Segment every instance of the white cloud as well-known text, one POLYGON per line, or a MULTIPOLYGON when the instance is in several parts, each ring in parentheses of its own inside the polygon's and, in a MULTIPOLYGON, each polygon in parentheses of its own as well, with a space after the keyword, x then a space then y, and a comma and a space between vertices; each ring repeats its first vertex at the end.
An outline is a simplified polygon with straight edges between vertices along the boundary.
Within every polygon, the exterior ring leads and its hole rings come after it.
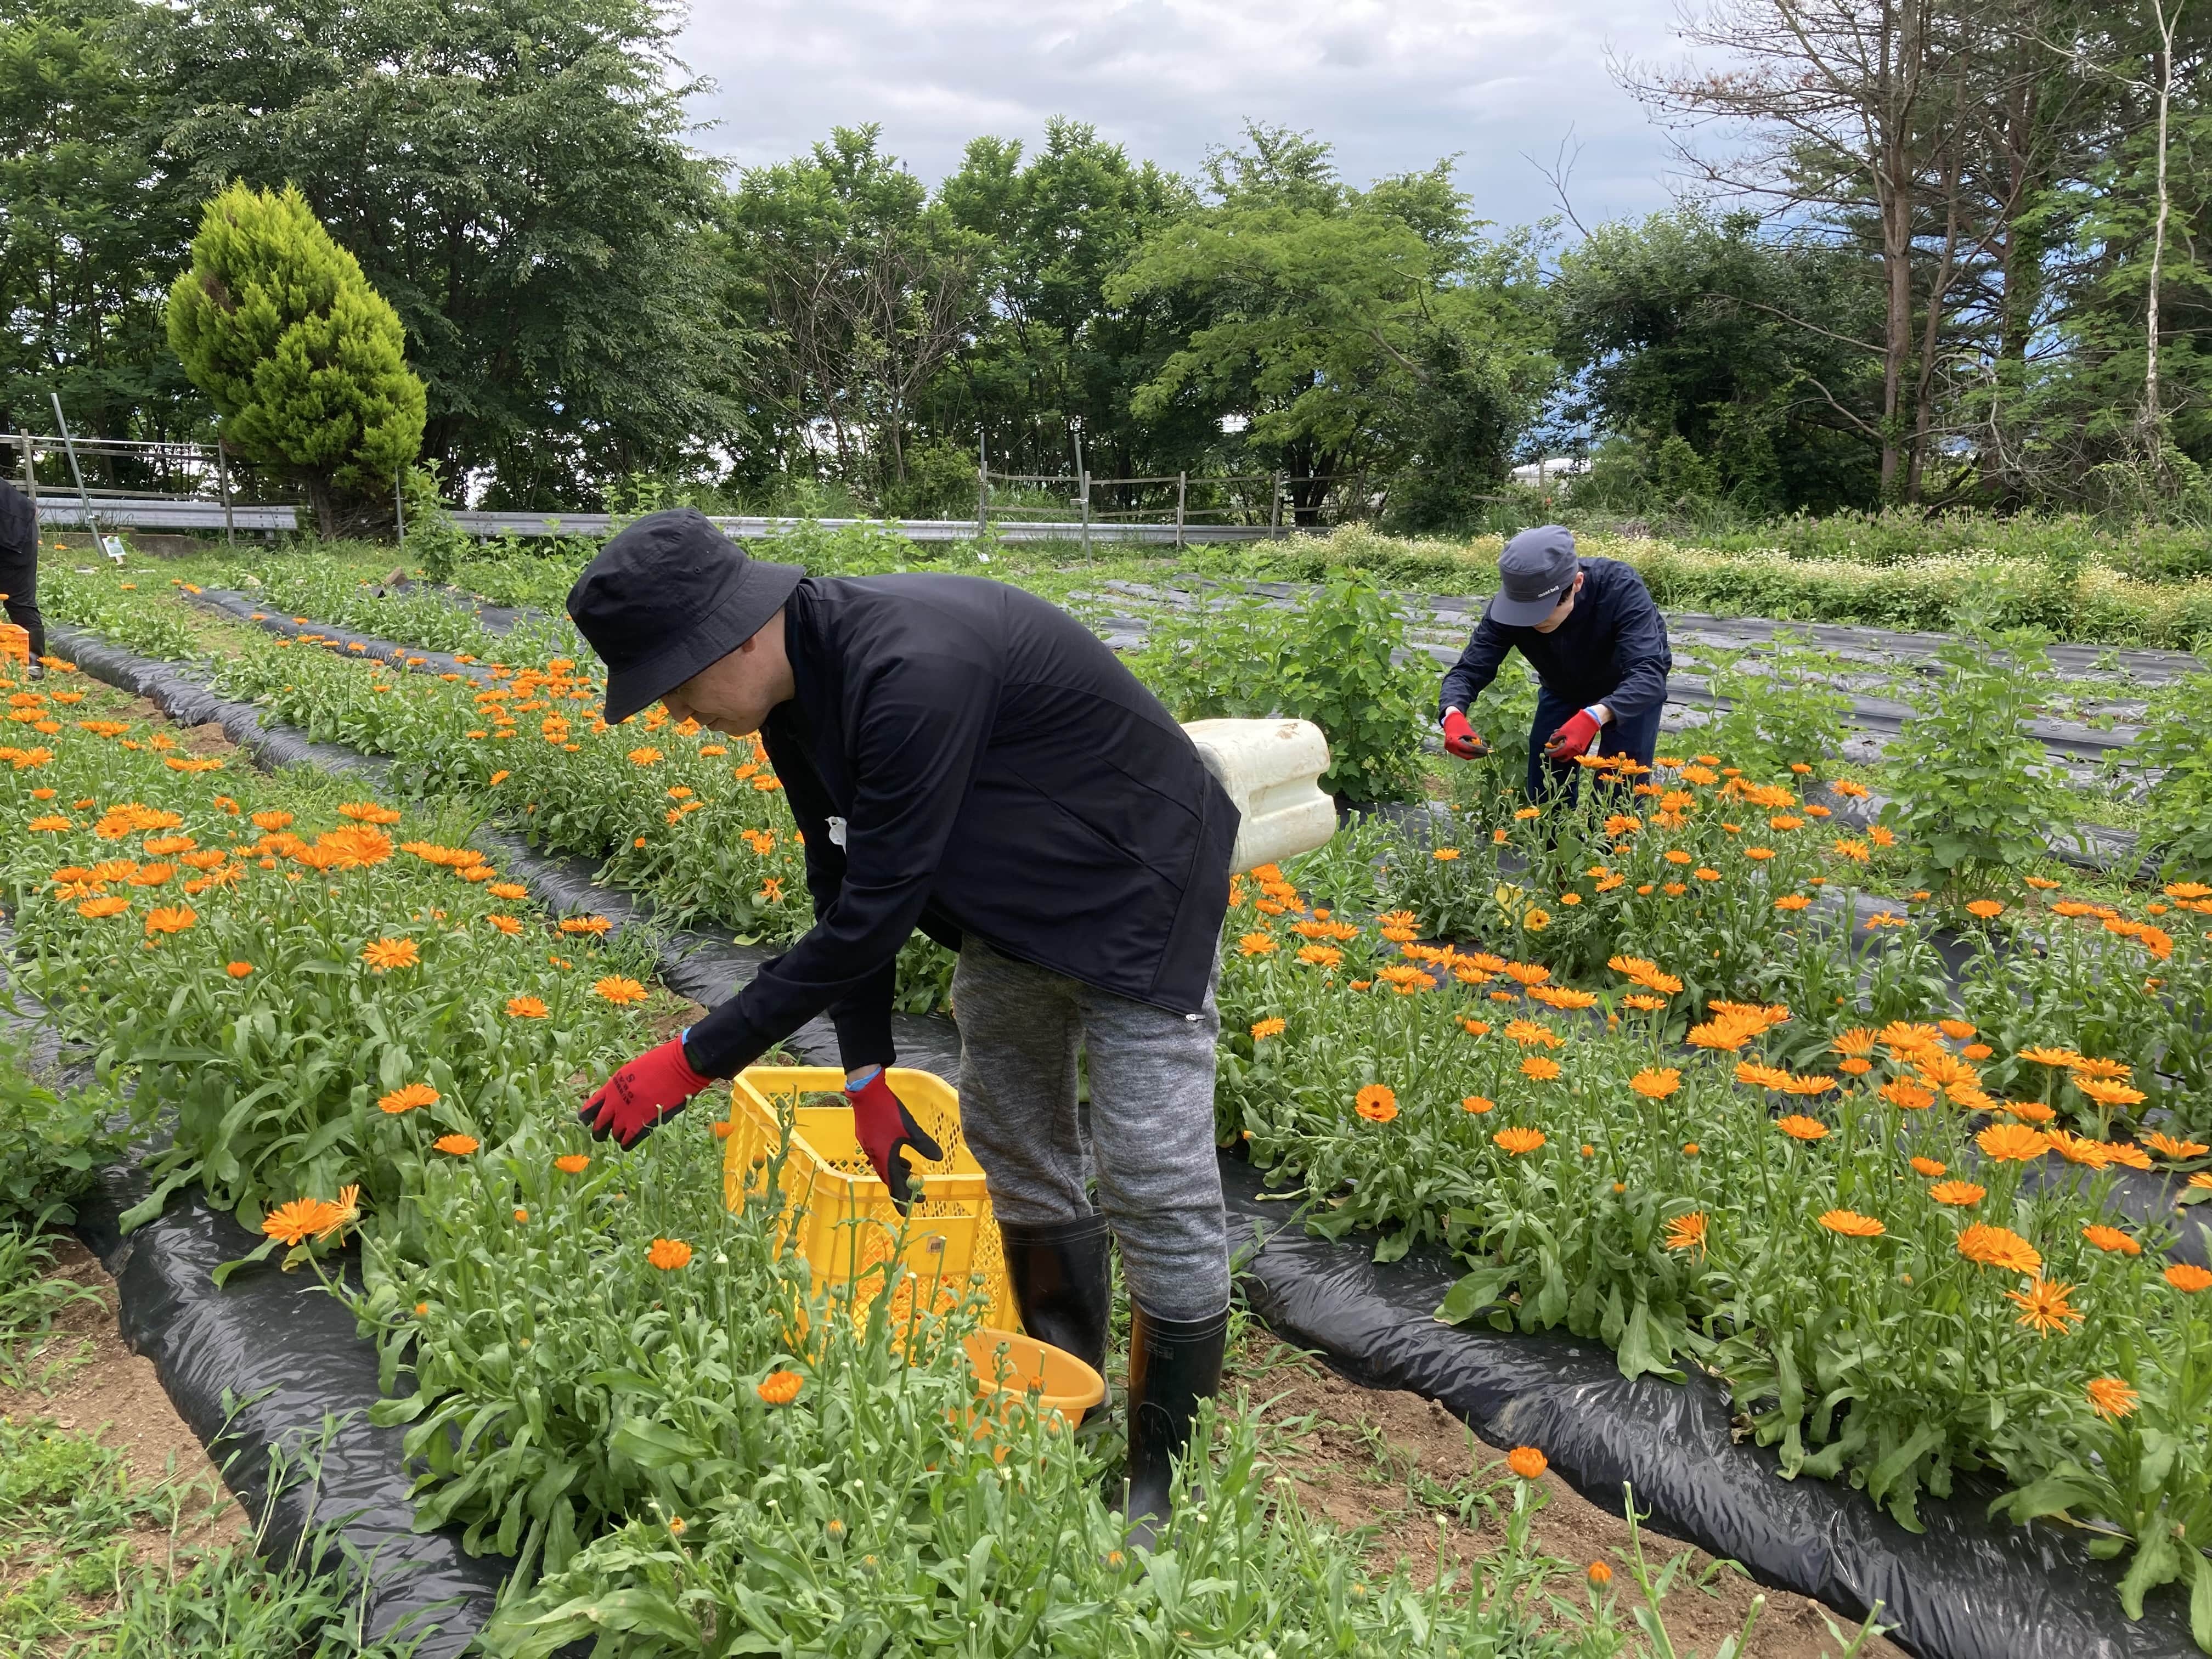
POLYGON ((704 148, 740 167, 781 161, 827 135, 831 126, 881 123, 885 146, 933 184, 957 166, 963 144, 983 133, 1036 142, 1054 114, 1091 123, 1133 156, 1194 174, 1209 145, 1236 142, 1245 118, 1306 130, 1333 143, 1344 175, 1357 183, 1459 155, 1458 179, 1483 216, 1510 224, 1554 211, 1552 189, 1523 154, 1548 164, 1571 131, 1583 148, 1571 187, 1583 221, 1650 211, 1667 200, 1668 160, 1662 139, 1606 72, 1607 48, 1644 57, 1669 53, 1668 6, 1655 0, 699 0, 678 50, 714 88, 695 100, 704 148))

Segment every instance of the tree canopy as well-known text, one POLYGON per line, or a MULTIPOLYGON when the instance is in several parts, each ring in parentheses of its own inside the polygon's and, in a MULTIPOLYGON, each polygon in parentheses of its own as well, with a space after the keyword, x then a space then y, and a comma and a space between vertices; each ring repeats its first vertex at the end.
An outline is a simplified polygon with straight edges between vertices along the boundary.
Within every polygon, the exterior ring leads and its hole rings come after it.
POLYGON ((1006 474, 1098 477, 1280 475, 1298 517, 1352 514, 1423 529, 1479 520, 1515 464, 1568 448, 1595 463, 1577 492, 1633 510, 1710 502, 1753 514, 1910 504, 2166 511, 2204 495, 2212 450, 2208 82, 2212 14, 2064 0, 1719 0, 1682 21, 1688 65, 1624 77, 1678 133, 1679 158, 1707 187, 1638 222, 1494 227, 1451 161, 1360 185, 1341 177, 1326 137, 1256 125, 1183 178, 1064 118, 1033 143, 983 135, 933 184, 901 163, 876 125, 837 130, 788 161, 736 171, 717 165, 684 112, 693 82, 655 0, 15 0, 0 32, 0 412, 28 422, 54 390, 88 430, 130 436, 208 434, 228 414, 184 372, 160 320, 205 202, 234 185, 297 195, 396 315, 426 398, 421 457, 490 505, 552 507, 665 499, 929 514, 971 511, 979 455, 1006 474))

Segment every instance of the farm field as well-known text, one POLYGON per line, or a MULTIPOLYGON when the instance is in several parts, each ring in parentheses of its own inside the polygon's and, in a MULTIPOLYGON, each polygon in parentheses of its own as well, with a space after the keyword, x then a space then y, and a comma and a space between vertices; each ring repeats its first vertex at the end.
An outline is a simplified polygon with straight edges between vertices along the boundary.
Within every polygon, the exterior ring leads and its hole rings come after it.
MULTIPOLYGON (((2143 1653, 2212 1645, 2212 1286, 2198 1206, 2212 1195, 2212 862, 2185 834, 2206 775, 2181 712, 2203 680, 2191 659, 2052 647, 2018 632, 1967 641, 1678 624, 1675 711, 1650 776, 1590 777, 1579 807, 1540 822, 1518 800, 1515 754, 1462 768, 1422 749, 1436 658, 1469 613, 1354 581, 1210 586, 1158 564, 1016 571, 1112 637, 1179 714, 1329 711, 1356 667, 1393 727, 1333 731, 1346 795, 1398 807, 1357 816, 1323 852, 1240 877, 1225 936, 1218 1134, 1312 1233, 1370 1261, 1449 1261, 1438 1317, 1475 1334, 1597 1344, 1626 1382, 1725 1385, 1740 1438, 1789 1480, 1837 1488, 1907 1536, 1962 1504, 2111 1566, 2078 1597, 2140 1620, 2143 1653), (2134 836, 2062 859, 2053 835, 2081 822, 2134 836)), ((1535 1475, 1415 1498, 1464 1530, 1470 1553, 1375 1561, 1370 1542, 1273 1495, 1287 1431, 1258 1410, 1214 1425, 1205 1502, 1177 1511, 1173 1577, 1123 1558, 1097 1490, 1115 1435, 1019 1423, 996 1449, 965 1432, 957 1307, 896 1329, 881 1301, 849 1316, 796 1272, 758 1206, 724 1209, 707 1109, 623 1155, 574 1128, 575 1087, 682 1012, 656 929, 770 948, 809 920, 790 817, 758 749, 647 715, 611 728, 566 622, 483 614, 341 563, 201 560, 53 574, 48 608, 84 638, 174 663, 265 722, 380 762, 375 788, 191 739, 82 672, 15 687, 1 787, 14 977, 168 1143, 148 1164, 146 1200, 202 1202, 264 1242, 234 1279, 326 1276, 382 1360, 380 1416, 419 1459, 418 1515, 517 1565, 489 1648, 533 1656, 596 1630, 612 1652, 820 1650, 1148 1652, 1219 1651, 1656 1652, 1626 1537, 1604 1583, 1543 1552, 1535 1475), (648 927, 538 896, 491 830, 587 865, 601 888, 649 906, 648 927)), ((919 1019, 942 1008, 949 958, 917 945, 902 960, 901 1006, 919 1019)), ((76 1165, 40 1166, 41 1129, 0 1191, 46 1191, 76 1165)), ((1501 684, 1477 724, 1514 738, 1529 689, 1501 684)), ((842 568, 896 557, 876 541, 793 553, 842 568)), ((553 572, 487 597, 542 605, 553 572)), ((79 1121, 50 1093, 26 1121, 79 1121)))

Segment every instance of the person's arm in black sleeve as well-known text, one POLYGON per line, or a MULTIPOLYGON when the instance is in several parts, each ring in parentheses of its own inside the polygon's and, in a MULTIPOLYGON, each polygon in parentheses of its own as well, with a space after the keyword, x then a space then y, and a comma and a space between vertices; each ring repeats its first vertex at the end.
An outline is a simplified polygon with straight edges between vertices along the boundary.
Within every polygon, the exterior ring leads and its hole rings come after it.
MULTIPOLYGON (((777 728, 781 723, 772 719, 762 737, 802 836, 808 887, 817 918, 826 911, 842 890, 847 862, 830 829, 831 802, 800 742, 777 728)), ((895 963, 830 1006, 828 1012, 838 1038, 841 1061, 848 1073, 871 1064, 890 1066, 896 1058, 890 1021, 896 974, 895 963)))
POLYGON ((1666 700, 1668 672, 1672 662, 1664 622, 1645 585, 1632 573, 1623 572, 1625 578, 1609 598, 1616 615, 1614 659, 1620 679, 1614 690, 1601 700, 1615 720, 1625 720, 1664 704, 1666 700))
POLYGON ((1450 708, 1470 710, 1477 696, 1492 684, 1511 644, 1486 615, 1475 628, 1460 659, 1443 677, 1437 714, 1439 721, 1450 708))
POLYGON ((927 902, 945 850, 994 720, 997 685, 981 668, 934 654, 888 668, 859 702, 866 714, 856 736, 855 797, 847 830, 843 878, 836 896, 818 910, 815 926, 791 951, 766 964, 741 993, 693 1026, 684 1042, 687 1062, 701 1074, 730 1076, 817 1013, 879 983, 887 990, 897 955, 927 902))

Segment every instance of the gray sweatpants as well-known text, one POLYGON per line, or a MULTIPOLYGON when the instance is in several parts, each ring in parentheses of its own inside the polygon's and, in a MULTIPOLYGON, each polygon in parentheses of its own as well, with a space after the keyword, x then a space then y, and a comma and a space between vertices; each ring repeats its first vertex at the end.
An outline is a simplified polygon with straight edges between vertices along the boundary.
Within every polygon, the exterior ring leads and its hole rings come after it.
POLYGON ((1226 1223, 1214 1142, 1215 1045, 1219 1022, 1211 988, 1201 1015, 1183 1016, 1124 998, 1002 955, 971 939, 963 944, 953 982, 953 1007, 963 1044, 959 1088, 963 1134, 985 1171, 995 1213, 1010 1222, 1042 1225, 1091 1214, 1085 1179, 1095 1166, 1100 1207, 1116 1237, 1132 1299, 1159 1320, 1204 1319, 1226 1306, 1230 1289, 1226 1223), (1087 1050, 1090 1090, 1087 1127, 1078 1115, 1078 1045, 1087 1050))

